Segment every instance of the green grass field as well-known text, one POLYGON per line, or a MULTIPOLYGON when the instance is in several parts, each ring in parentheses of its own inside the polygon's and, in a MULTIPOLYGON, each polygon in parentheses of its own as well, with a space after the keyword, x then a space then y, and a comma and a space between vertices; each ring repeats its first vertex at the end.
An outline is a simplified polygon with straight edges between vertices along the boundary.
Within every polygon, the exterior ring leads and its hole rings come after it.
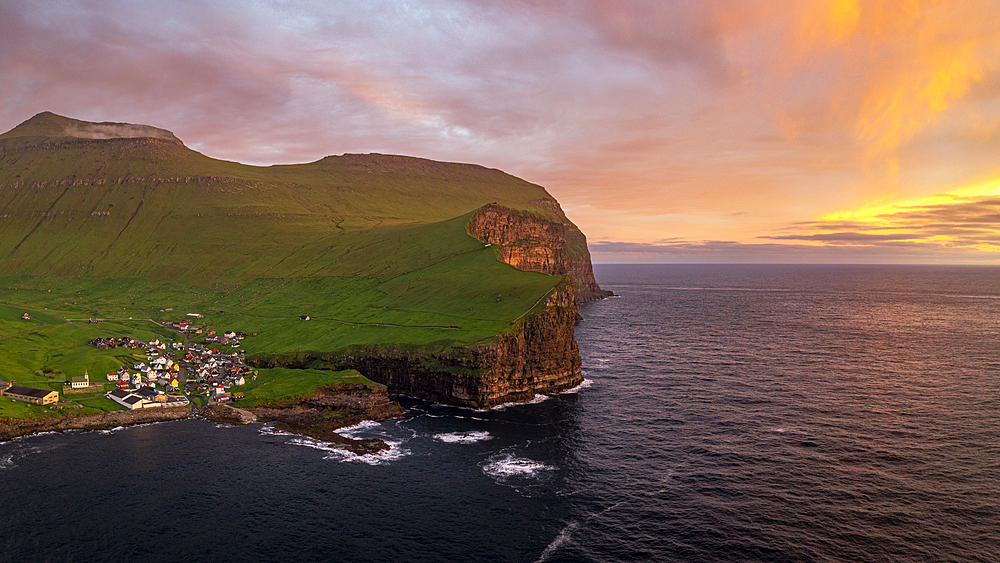
POLYGON ((233 405, 239 407, 251 407, 265 405, 279 405, 286 401, 311 396, 317 388, 338 383, 344 383, 369 385, 373 383, 355 370, 334 371, 301 369, 273 368, 257 370, 259 374, 256 381, 248 380, 245 385, 231 387, 230 392, 244 392, 244 398, 234 401, 233 405))

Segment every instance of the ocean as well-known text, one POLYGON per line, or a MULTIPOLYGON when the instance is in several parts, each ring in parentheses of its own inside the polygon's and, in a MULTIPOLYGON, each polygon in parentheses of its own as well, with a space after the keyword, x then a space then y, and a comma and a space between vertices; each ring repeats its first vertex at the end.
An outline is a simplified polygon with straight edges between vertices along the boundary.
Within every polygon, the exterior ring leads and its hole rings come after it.
POLYGON ((584 305, 577 331, 587 381, 572 392, 482 412, 399 398, 408 411, 400 419, 359 425, 345 431, 355 437, 381 437, 393 447, 386 455, 361 457, 259 423, 235 428, 195 419, 96 432, 38 435, 0 443, 0 562, 185 561, 523 561, 528 562, 701 561, 1000 561, 1000 268, 891 266, 598 265, 597 281, 620 296, 584 305))

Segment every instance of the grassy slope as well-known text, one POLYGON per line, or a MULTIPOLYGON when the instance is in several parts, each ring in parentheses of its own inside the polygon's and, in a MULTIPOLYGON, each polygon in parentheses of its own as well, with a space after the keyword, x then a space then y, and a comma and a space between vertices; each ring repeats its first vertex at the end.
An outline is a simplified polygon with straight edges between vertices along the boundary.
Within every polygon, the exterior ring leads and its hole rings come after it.
POLYGON ((379 155, 330 157, 307 165, 256 167, 215 160, 171 142, 142 140, 86 141, 53 137, 54 125, 29 122, 0 138, 0 222, 0 302, 12 305, 0 317, 0 378, 22 380, 27 374, 64 372, 63 380, 88 368, 96 377, 126 362, 122 351, 99 351, 85 347, 85 341, 98 335, 128 334, 145 340, 164 332, 146 319, 175 321, 186 312, 201 311, 210 327, 259 333, 242 344, 248 352, 336 351, 356 344, 381 344, 430 349, 488 341, 531 308, 561 280, 556 277, 516 270, 498 261, 496 252, 464 233, 470 213, 488 201, 551 215, 539 202, 552 199, 542 188, 497 171, 475 166, 379 155), (19 318, 25 307, 40 321, 28 327, 19 318), (111 319, 98 326, 81 323, 91 317, 111 319), (37 143, 57 143, 43 150, 22 150, 37 143))
POLYGON ((272 368, 274 369, 260 369, 257 380, 248 380, 244 386, 232 386, 231 392, 243 392, 245 397, 235 402, 235 406, 244 407, 251 407, 265 405, 279 405, 290 399, 305 398, 312 396, 318 387, 340 383, 369 385, 373 383, 355 370, 335 371, 300 369, 272 368))

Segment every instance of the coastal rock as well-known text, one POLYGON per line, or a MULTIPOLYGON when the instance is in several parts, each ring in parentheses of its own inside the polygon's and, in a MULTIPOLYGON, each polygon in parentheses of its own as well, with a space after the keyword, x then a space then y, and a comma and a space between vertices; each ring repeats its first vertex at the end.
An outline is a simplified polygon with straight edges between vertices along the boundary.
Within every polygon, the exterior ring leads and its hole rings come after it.
POLYGON ((243 425, 258 421, 256 415, 252 412, 245 409, 238 408, 223 404, 213 404, 200 409, 198 413, 199 415, 214 421, 226 424, 243 425))
POLYGON ((30 418, 0 418, 0 442, 9 440, 15 437, 44 432, 74 430, 99 430, 146 423, 185 419, 191 416, 191 408, 153 408, 127 411, 116 411, 84 415, 68 414, 61 416, 30 418))
POLYGON ((274 423, 275 427, 286 431, 304 435, 335 444, 358 455, 377 453, 389 449, 388 445, 380 439, 352 439, 337 433, 337 429, 354 425, 367 420, 378 421, 398 417, 405 411, 399 404, 391 401, 385 385, 375 384, 370 386, 342 383, 318 388, 311 397, 285 401, 281 403, 262 405, 246 409, 259 420, 274 423))

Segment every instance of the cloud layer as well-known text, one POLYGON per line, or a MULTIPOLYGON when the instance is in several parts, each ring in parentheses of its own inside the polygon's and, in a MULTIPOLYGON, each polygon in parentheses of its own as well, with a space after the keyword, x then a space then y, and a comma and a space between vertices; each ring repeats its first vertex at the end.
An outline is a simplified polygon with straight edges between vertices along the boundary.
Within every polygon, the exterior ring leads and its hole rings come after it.
POLYGON ((0 127, 3 131, 44 110, 86 120, 143 123, 171 130, 192 147, 212 156, 252 163, 304 162, 343 152, 389 152, 491 165, 546 186, 590 237, 602 257, 624 252, 635 260, 701 260, 715 255, 713 240, 735 240, 734 257, 801 253, 838 262, 850 245, 852 260, 881 260, 884 252, 915 260, 908 244, 935 249, 934 260, 981 260, 996 240, 996 215, 980 212, 975 226, 961 219, 997 185, 970 194, 958 188, 1000 180, 1000 4, 995 0, 699 0, 464 0, 297 2, 66 0, 45 3, 11 0, 0 3, 0 127), (826 219, 833 215, 882 206, 890 211, 837 227, 826 219), (934 206, 905 209, 900 203, 945 193, 957 196, 934 206), (660 241, 668 238, 692 241, 681 258, 660 241))

